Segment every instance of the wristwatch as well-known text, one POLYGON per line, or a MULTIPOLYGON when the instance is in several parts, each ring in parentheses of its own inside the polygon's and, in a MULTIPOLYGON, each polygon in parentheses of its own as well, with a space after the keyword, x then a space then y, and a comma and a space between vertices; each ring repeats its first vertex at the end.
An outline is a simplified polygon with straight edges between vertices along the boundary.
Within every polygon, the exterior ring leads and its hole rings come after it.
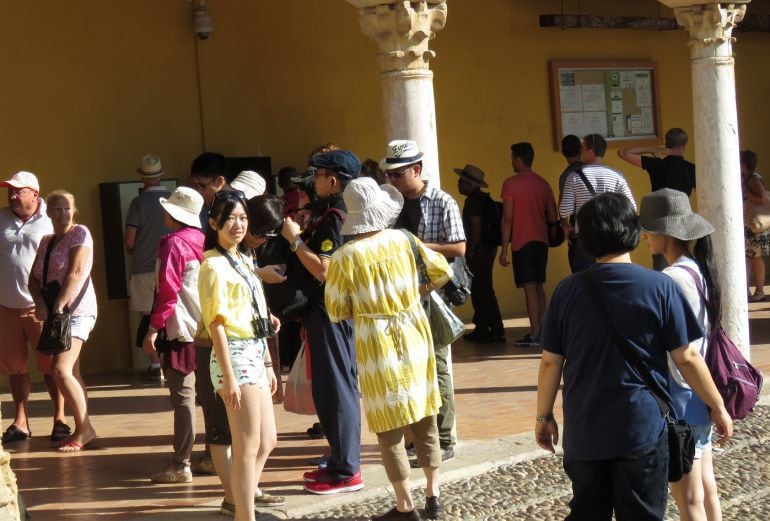
POLYGON ((297 238, 294 242, 291 243, 289 247, 291 252, 295 253, 303 242, 301 238, 297 238))

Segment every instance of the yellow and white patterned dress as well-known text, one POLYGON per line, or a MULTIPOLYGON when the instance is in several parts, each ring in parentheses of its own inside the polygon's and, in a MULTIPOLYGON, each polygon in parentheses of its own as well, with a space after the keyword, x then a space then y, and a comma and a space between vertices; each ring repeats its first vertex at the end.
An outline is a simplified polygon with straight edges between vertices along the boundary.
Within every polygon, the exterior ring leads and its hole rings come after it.
MULTIPOLYGON (((326 307, 331 320, 337 322, 353 317, 355 322, 355 342, 359 379, 367 421, 371 432, 381 433, 405 426, 437 413, 441 402, 438 388, 432 339, 428 320, 420 301, 418 286, 418 271, 409 241, 401 230, 385 230, 374 236, 350 241, 333 254, 327 276, 325 295, 326 307)), ((415 238, 430 280, 435 286, 443 285, 449 278, 451 270, 444 256, 430 250, 415 238)))

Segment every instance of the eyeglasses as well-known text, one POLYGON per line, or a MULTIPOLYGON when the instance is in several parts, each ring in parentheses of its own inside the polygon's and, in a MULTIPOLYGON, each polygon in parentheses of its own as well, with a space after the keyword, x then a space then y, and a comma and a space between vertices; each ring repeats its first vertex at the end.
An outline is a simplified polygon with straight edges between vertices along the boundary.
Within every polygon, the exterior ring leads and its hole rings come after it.
POLYGON ((331 177, 336 175, 336 172, 328 170, 329 169, 316 169, 315 175, 316 177, 320 176, 327 177, 331 177))
POLYGON ((9 187, 9 194, 13 196, 13 195, 20 196, 26 195, 27 193, 34 192, 34 191, 28 188, 17 188, 9 187))
POLYGON ((413 168, 413 164, 399 170, 388 170, 384 172, 385 176, 390 179, 399 179, 408 171, 413 168))
POLYGON ((195 181, 194 180, 194 184, 197 188, 201 190, 205 190, 206 188, 214 183, 213 179, 212 181, 211 181, 207 183, 203 183, 195 181))

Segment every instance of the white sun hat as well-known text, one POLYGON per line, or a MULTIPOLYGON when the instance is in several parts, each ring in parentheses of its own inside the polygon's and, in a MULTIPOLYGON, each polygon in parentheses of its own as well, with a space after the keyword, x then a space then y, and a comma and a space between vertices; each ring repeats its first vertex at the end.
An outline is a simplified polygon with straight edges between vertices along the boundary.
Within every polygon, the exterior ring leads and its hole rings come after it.
POLYGON ((254 197, 259 196, 264 194, 266 187, 266 180, 256 172, 249 170, 241 171, 230 184, 233 189, 242 191, 244 194, 246 199, 249 200, 254 197))
POLYGON ((420 150, 416 141, 410 140, 394 140, 387 144, 386 155, 380 162, 380 168, 386 171, 396 169, 401 167, 418 163, 423 160, 423 154, 420 150))
POLYGON ((156 155, 152 154, 148 154, 143 157, 140 165, 137 171, 142 178, 157 178, 162 176, 164 172, 160 158, 156 155))
POLYGON ((186 225, 198 228, 201 228, 200 215, 204 202, 203 198, 198 191, 185 186, 182 186, 175 189, 168 199, 160 197, 159 202, 167 213, 176 220, 186 225))
POLYGON ((343 235, 355 235, 375 231, 379 231, 391 227, 400 213, 404 202, 402 194, 394 187, 388 184, 379 186, 373 178, 362 177, 349 182, 343 193, 343 199, 346 205, 347 214, 341 230, 343 235))

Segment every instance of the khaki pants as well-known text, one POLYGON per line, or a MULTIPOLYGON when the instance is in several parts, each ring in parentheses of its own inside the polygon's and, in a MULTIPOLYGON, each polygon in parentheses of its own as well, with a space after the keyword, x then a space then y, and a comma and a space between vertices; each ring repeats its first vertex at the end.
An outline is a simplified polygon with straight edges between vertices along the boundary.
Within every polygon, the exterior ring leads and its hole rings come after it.
POLYGON ((174 428, 173 441, 174 455, 172 461, 176 467, 189 467, 191 455, 195 439, 195 372, 186 375, 175 369, 167 367, 164 372, 169 390, 174 416, 174 428))
MULTIPOLYGON (((407 479, 411 473, 404 443, 404 428, 398 428, 393 430, 377 434, 383 463, 389 482, 398 482, 407 479)), ((438 468, 441 464, 441 456, 436 419, 436 415, 426 417, 408 426, 411 433, 420 466, 438 468)))

